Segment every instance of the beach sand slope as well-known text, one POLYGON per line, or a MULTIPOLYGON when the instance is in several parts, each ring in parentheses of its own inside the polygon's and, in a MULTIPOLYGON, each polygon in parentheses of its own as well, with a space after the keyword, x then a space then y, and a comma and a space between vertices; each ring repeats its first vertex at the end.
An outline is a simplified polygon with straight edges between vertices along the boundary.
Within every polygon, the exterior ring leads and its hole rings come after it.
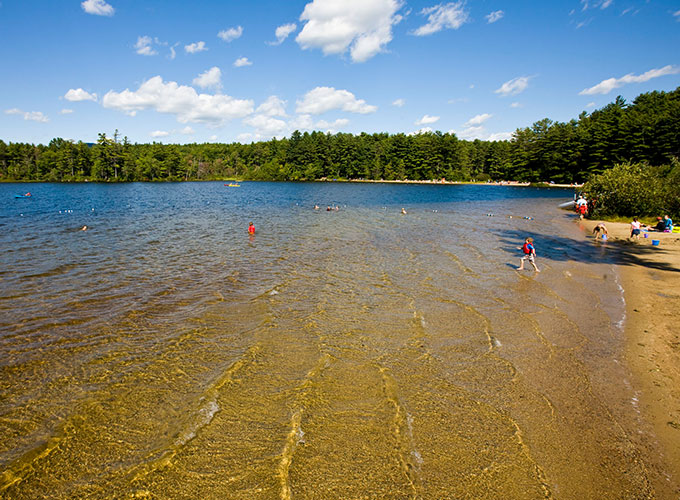
MULTIPOLYGON (((659 498, 680 498, 680 234, 652 232, 643 233, 638 241, 630 239, 630 225, 625 223, 605 222, 608 232, 608 245, 616 245, 621 251, 620 269, 626 304, 626 358, 633 373, 633 383, 639 390, 639 409, 645 419, 652 423, 653 435, 641 435, 641 441, 659 498), (658 245, 653 245, 652 240, 658 240, 658 245)), ((582 222, 589 236, 592 228, 601 221, 587 220, 582 222)))

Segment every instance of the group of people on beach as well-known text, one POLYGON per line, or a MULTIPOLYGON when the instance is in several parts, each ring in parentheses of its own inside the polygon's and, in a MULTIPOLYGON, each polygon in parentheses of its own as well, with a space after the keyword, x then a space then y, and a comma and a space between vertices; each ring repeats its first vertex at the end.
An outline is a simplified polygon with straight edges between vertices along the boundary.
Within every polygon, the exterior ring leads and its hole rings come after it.
POLYGON ((657 222, 655 226, 650 226, 642 224, 637 217, 634 217, 630 225, 630 238, 638 240, 642 229, 643 230, 669 233, 673 231, 673 222, 669 215, 664 215, 664 217, 657 217, 657 222))

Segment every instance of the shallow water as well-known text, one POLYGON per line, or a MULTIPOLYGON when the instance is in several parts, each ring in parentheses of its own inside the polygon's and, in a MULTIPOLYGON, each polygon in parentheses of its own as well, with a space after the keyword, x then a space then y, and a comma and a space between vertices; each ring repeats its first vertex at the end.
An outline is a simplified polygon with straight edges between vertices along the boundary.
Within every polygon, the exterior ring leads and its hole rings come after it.
POLYGON ((32 199, 14 199, 25 187, 11 184, 0 185, 0 462, 0 492, 9 498, 538 498, 644 498, 653 496, 646 469, 630 433, 637 419, 626 367, 620 362, 624 308, 615 270, 607 250, 589 245, 557 204, 571 197, 571 191, 485 186, 244 183, 237 189, 215 183, 103 185, 31 185, 32 199), (534 236, 541 273, 515 271, 524 237, 534 236), (245 228, 253 220, 258 234, 249 238, 245 228), (327 212, 324 207, 337 204, 341 210, 327 212))

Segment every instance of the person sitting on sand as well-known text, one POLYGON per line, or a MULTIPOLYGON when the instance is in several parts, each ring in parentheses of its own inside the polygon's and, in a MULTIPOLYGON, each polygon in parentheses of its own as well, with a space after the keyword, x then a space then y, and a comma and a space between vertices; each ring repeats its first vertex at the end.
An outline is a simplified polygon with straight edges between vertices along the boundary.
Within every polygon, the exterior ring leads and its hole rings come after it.
POLYGON ((671 218, 667 215, 665 215, 664 218, 665 227, 664 228, 664 232, 672 232, 673 228, 673 222, 671 218))
POLYGON ((606 239, 608 235, 608 231, 604 223, 599 223, 593 228, 593 232, 592 232, 596 239, 601 235, 602 239, 606 239))
POLYGON ((401 214, 407 214, 406 210, 404 210, 406 209, 402 207, 401 212, 401 214))
POLYGON ((637 217, 634 217, 632 223, 631 221, 630 230, 631 228, 630 238, 631 238, 635 237, 638 241, 639 240, 640 230, 641 225, 637 217))
POLYGON ((653 227, 649 227, 648 225, 648 230, 653 231, 663 232, 665 229, 665 223, 662 217, 657 217, 657 222, 655 226, 653 227))
POLYGON ((518 270, 524 270, 524 263, 526 259, 531 263, 534 268, 536 272, 540 272, 535 263, 535 259, 536 253, 535 248, 533 245, 533 238, 527 237, 523 246, 517 248, 522 250, 524 254, 520 261, 520 265, 518 270))

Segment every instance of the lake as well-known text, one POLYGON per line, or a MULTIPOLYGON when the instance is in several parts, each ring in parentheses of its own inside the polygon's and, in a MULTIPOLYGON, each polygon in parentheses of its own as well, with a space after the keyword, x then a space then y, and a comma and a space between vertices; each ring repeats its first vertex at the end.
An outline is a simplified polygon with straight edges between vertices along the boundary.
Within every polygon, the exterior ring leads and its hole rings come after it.
POLYGON ((571 214, 556 207, 573 197, 573 190, 474 185, 315 183, 245 183, 233 188, 221 182, 151 184, 0 184, 0 493, 14 499, 55 498, 285 498, 644 498, 650 494, 649 480, 632 432, 641 421, 634 404, 637 397, 622 357, 625 306, 611 250, 588 241, 571 214), (516 270, 526 236, 534 237, 540 272, 516 270), (247 233, 249 221, 257 227, 254 237, 247 233), (32 198, 14 198, 30 190, 32 198))

